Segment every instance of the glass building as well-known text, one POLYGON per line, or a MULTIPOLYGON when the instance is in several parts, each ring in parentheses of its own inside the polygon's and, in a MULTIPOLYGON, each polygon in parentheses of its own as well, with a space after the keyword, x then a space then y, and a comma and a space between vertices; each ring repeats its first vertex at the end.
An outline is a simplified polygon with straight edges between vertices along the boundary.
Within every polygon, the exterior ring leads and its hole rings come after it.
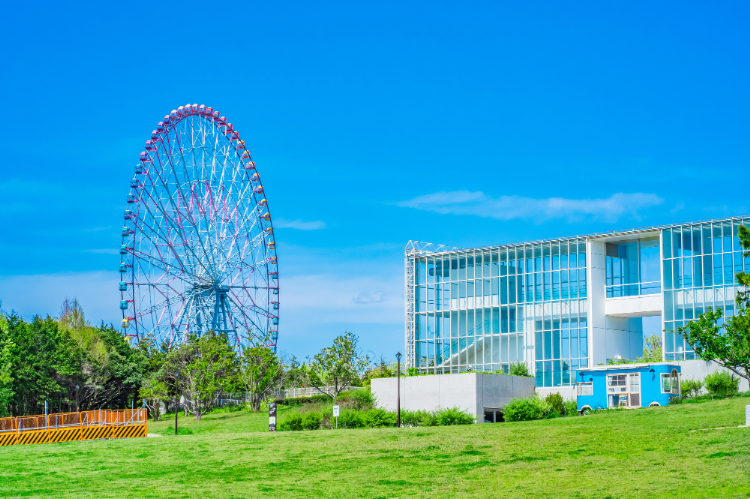
POLYGON ((609 359, 634 359, 642 356, 644 335, 661 334, 665 361, 694 359, 695 355, 675 330, 710 307, 721 307, 727 316, 734 314, 735 273, 750 269, 750 258, 744 260, 737 236, 738 225, 750 225, 750 219, 731 218, 473 249, 467 249, 410 241, 405 250, 406 284, 406 341, 407 365, 425 373, 454 373, 468 371, 508 371, 511 362, 525 362, 535 373, 538 387, 571 386, 576 369, 604 363, 609 359))

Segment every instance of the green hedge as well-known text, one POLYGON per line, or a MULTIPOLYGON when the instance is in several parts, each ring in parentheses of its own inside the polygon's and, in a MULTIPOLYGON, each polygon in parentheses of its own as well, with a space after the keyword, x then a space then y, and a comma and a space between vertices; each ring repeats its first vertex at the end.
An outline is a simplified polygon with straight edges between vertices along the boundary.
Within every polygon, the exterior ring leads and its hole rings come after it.
POLYGON ((293 398, 277 399, 273 401, 278 405, 285 405, 289 406, 309 404, 323 402, 329 402, 333 399, 329 396, 320 394, 308 397, 297 397, 293 398))
MULTIPOLYGON (((426 411, 412 411, 402 410, 401 415, 402 426, 414 427, 419 426, 440 426, 474 424, 475 420, 473 416, 455 407, 430 412, 426 411)), ((338 421, 338 428, 372 428, 395 427, 397 423, 397 414, 380 408, 374 408, 366 410, 341 409, 338 421)), ((326 408, 322 411, 308 411, 301 414, 295 411, 286 414, 279 422, 279 428, 283 431, 293 431, 310 430, 334 427, 336 423, 332 416, 331 408, 326 408)))

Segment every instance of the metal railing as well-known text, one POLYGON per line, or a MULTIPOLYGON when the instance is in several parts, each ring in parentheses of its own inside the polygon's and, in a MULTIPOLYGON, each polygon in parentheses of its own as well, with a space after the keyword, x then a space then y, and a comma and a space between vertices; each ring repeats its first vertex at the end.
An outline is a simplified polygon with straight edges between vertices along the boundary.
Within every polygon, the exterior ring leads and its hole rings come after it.
MULTIPOLYGON (((295 388, 283 390, 278 390, 273 394, 278 398, 288 398, 307 397, 325 394, 314 387, 307 387, 303 388, 295 388)), ((321 389, 327 394, 332 394, 335 388, 331 386, 321 387, 321 389)), ((361 387, 346 386, 342 391, 350 391, 360 389, 361 387)))
POLYGON ((124 410, 97 410, 69 413, 57 413, 46 415, 22 416, 11 418, 0 418, 0 446, 90 440, 101 439, 145 437, 147 433, 147 414, 145 409, 126 409, 124 410))

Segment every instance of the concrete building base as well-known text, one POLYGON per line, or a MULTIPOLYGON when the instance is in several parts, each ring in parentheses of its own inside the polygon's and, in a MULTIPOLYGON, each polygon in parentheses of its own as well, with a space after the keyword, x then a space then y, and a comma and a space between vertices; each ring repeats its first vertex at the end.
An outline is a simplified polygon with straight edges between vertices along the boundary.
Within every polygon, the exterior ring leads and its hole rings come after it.
MULTIPOLYGON (((484 422, 484 409, 501 409, 513 398, 526 398, 532 396, 534 392, 535 379, 531 377, 477 373, 463 373, 459 374, 415 376, 401 376, 401 408, 409 410, 422 410, 433 411, 439 408, 457 407, 476 417, 478 422, 484 422)), ((397 378, 372 379, 372 393, 376 397, 378 406, 387 410, 396 410, 397 398, 397 378)))

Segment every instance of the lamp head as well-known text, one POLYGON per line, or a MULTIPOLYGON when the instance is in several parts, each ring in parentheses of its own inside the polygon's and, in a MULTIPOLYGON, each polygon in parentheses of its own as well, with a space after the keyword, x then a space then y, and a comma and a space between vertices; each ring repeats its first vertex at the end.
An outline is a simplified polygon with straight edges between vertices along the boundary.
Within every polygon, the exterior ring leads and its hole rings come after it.
POLYGON ((401 360, 399 359, 403 356, 402 355, 399 351, 396 355, 397 359, 401 360))

